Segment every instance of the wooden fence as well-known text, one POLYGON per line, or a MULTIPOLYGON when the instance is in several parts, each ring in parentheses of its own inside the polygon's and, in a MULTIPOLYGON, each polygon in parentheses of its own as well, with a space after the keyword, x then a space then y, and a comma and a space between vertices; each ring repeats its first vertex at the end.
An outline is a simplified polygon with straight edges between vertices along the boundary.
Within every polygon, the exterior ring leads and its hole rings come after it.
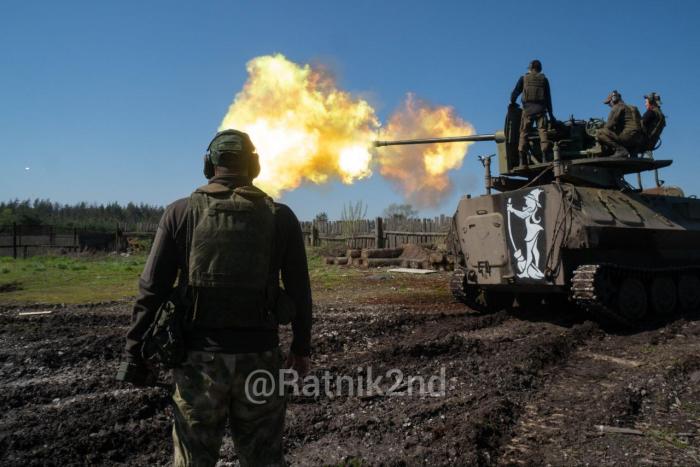
POLYGON ((431 219, 414 219, 384 218, 378 217, 373 220, 342 221, 300 222, 306 245, 311 246, 336 245, 343 245, 353 248, 393 248, 407 243, 418 244, 429 244, 444 243, 453 218, 442 215, 431 219))
POLYGON ((156 232, 158 225, 157 223, 143 223, 118 223, 116 228, 120 231, 125 234, 146 234, 152 236, 156 232))
POLYGON ((118 228, 113 231, 64 227, 49 225, 23 225, 14 223, 12 224, 0 225, 0 256, 11 256, 15 258, 24 258, 53 251, 75 252, 88 249, 109 251, 117 249, 120 244, 121 236, 118 228))
MULTIPOLYGON (((419 244, 433 244, 444 243, 451 223, 451 217, 443 216, 427 219, 376 218, 372 220, 365 219, 353 221, 300 222, 305 244, 311 246, 337 245, 353 248, 394 248, 408 243, 419 244)), ((150 223, 126 224, 120 223, 112 230, 85 229, 44 225, 35 226, 14 224, 0 225, 0 256, 27 257, 53 250, 72 252, 88 249, 109 251, 127 249, 130 239, 146 239, 153 238, 158 224, 150 223)))
MULTIPOLYGON (((452 221, 451 217, 443 215, 432 218, 417 219, 387 218, 364 219, 351 221, 301 221, 300 224, 306 246, 343 245, 353 248, 391 248, 410 243, 415 244, 429 244, 444 243, 452 221)), ((143 224, 120 224, 119 228, 123 236, 130 238, 139 237, 152 237, 157 228, 157 224, 143 224)))

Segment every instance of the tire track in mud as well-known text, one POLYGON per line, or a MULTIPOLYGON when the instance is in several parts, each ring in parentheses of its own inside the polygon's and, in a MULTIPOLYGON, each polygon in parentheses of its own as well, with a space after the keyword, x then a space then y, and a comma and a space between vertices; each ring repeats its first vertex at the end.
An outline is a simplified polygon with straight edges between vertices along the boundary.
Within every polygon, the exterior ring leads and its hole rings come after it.
POLYGON ((135 389, 115 382, 114 377, 124 342, 124 335, 130 319, 128 309, 122 302, 102 309, 91 307, 76 307, 62 308, 49 315, 19 316, 16 309, 0 312, 2 346, 0 354, 0 462, 4 465, 73 465, 126 463, 130 465, 152 465, 164 463, 170 455, 170 434, 169 398, 164 391, 135 389))
POLYGON ((441 329, 451 324, 455 330, 461 329, 467 331, 495 325, 509 318, 508 314, 504 312, 483 316, 461 310, 453 313, 442 312, 422 313, 416 313, 408 307, 402 307, 396 314, 385 314, 381 308, 378 313, 375 306, 375 313, 358 315, 350 314, 343 319, 336 310, 332 319, 326 320, 325 312, 321 311, 322 320, 318 320, 314 325, 313 351, 315 355, 351 351, 353 347, 373 347, 373 339, 378 342, 395 337, 405 338, 420 328, 424 331, 435 326, 441 329))
POLYGON ((40 465, 53 464, 60 458, 60 465, 89 465, 124 462, 141 465, 146 463, 129 461, 130 458, 159 453, 167 456, 166 451, 170 451, 169 441, 170 417, 166 410, 169 402, 160 391, 121 389, 70 397, 55 403, 44 405, 32 405, 30 410, 10 412, 0 420, 0 451, 7 453, 2 465, 40 465))
POLYGON ((496 458, 521 412, 523 395, 538 388, 542 371, 566 360, 571 351, 599 331, 593 323, 575 325, 570 329, 553 326, 542 333, 541 325, 514 320, 507 312, 481 316, 469 313, 436 317, 386 335, 376 347, 355 352, 328 349, 335 353, 328 358, 335 363, 326 369, 333 374, 354 374, 360 366, 372 364, 376 375, 394 367, 402 369, 406 375, 430 375, 438 367, 444 367, 449 382, 445 397, 372 398, 367 400, 349 397, 317 400, 313 406, 303 402, 303 411, 297 411, 293 400, 289 427, 290 460, 304 464, 344 462, 353 459, 374 463, 400 463, 428 462, 437 464, 464 463, 489 464, 496 458), (320 457, 308 453, 326 453, 320 457))
POLYGON ((527 401, 524 413, 514 430, 514 434, 498 462, 504 465, 560 464, 591 465, 606 465, 616 463, 610 459, 624 459, 631 464, 664 465, 697 465, 699 446, 678 439, 673 433, 697 433, 700 428, 700 406, 696 405, 700 391, 697 385, 700 381, 700 344, 696 340, 688 346, 687 337, 700 336, 699 323, 681 321, 655 331, 626 335, 610 335, 582 346, 574 352, 568 361, 527 401), (594 428, 599 425, 639 429, 648 433, 645 438, 623 435, 603 435, 594 428), (686 400, 690 411, 684 414, 682 400, 686 400), (667 443, 659 442, 659 433, 665 433, 667 443), (665 413, 663 423, 653 414, 665 413), (580 445, 586 445, 589 449, 579 450, 580 445), (656 444, 652 450, 650 444, 656 444))
POLYGON ((100 385, 90 385, 89 381, 97 378, 91 374, 92 368, 104 361, 116 361, 121 355, 128 318, 122 314, 100 314, 82 309, 60 310, 53 315, 37 316, 6 315, 2 317, 3 331, 0 335, 4 341, 0 353, 0 372, 4 391, 0 395, 0 405, 11 399, 18 403, 36 396, 42 398, 41 392, 51 395, 53 391, 58 391, 61 398, 66 391, 75 391, 82 387, 88 391, 100 385), (55 385, 49 386, 40 383, 34 386, 25 384, 21 390, 15 382, 33 378, 41 380, 55 376, 58 383, 67 381, 67 377, 61 379, 67 368, 70 372, 78 367, 81 377, 73 380, 75 384, 62 387, 55 385))

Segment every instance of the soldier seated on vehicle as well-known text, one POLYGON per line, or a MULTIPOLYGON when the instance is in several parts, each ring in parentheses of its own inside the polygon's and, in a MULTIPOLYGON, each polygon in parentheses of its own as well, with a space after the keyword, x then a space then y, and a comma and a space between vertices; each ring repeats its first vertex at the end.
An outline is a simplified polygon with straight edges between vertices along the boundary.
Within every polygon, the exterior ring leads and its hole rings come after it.
POLYGON ((622 100, 621 94, 617 90, 613 90, 603 103, 609 105, 611 108, 608 118, 604 126, 597 131, 596 137, 603 147, 607 149, 611 152, 613 157, 630 157, 630 153, 636 155, 644 145, 644 135, 642 131, 641 120, 641 116, 636 106, 628 105, 622 100))
POLYGON ((659 142, 661 134, 666 124, 665 116, 660 108, 661 102, 660 96, 656 92, 652 92, 644 96, 645 100, 645 105, 646 111, 642 117, 641 124, 645 140, 643 147, 643 151, 651 151, 655 149, 659 142))

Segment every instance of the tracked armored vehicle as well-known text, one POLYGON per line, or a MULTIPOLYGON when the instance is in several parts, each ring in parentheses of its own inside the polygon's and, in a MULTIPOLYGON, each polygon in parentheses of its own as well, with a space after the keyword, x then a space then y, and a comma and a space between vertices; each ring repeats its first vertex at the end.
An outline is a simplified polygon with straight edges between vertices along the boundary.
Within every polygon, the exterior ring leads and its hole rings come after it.
POLYGON ((666 186, 659 178, 659 170, 670 165, 672 160, 656 160, 650 151, 637 153, 625 158, 606 157, 594 134, 605 123, 599 120, 554 122, 547 131, 554 151, 543 155, 536 133, 529 136, 529 164, 521 165, 517 148, 521 110, 511 105, 506 118, 504 130, 488 135, 396 141, 376 141, 375 145, 446 143, 462 141, 495 141, 498 149, 499 176, 491 176, 491 156, 484 157, 486 194, 477 197, 465 196, 459 201, 448 243, 460 260, 450 284, 456 298, 475 310, 487 312, 517 304, 524 306, 573 302, 601 319, 632 327, 650 314, 668 316, 679 310, 700 307, 700 200, 685 196, 680 189, 666 186), (652 170, 657 185, 643 190, 640 173, 652 170), (636 175, 637 187, 625 180, 636 175))

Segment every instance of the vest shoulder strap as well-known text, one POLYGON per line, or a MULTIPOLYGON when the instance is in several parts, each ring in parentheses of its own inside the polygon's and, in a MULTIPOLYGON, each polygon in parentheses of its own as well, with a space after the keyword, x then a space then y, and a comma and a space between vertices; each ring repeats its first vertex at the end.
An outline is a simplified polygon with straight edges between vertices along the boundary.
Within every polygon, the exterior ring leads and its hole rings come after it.
POLYGON ((194 191, 197 192, 211 194, 223 193, 233 191, 224 185, 217 183, 209 183, 198 188, 194 191))

